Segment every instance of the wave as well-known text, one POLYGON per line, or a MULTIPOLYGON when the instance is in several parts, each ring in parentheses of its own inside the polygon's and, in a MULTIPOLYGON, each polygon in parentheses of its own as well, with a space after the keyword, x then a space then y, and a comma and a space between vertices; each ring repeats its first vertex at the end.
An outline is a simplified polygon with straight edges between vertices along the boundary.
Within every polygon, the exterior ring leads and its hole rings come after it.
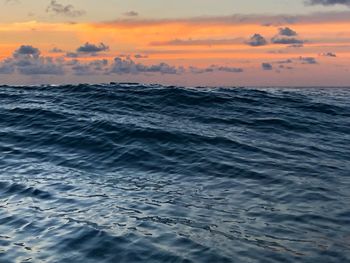
POLYGON ((113 83, 96 85, 34 86, 0 86, 0 231, 7 234, 0 235, 0 262, 7 262, 165 262, 316 262, 345 262, 349 257, 349 215, 350 125, 350 90, 341 88, 195 88, 127 83, 113 83))

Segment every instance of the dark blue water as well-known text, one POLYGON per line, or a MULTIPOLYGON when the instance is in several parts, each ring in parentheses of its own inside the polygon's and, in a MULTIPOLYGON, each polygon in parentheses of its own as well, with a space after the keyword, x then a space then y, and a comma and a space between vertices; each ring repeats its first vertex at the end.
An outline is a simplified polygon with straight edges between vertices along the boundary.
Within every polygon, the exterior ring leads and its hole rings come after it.
POLYGON ((108 85, 87 85, 52 87, 0 87, 0 262, 85 262, 321 262, 350 262, 350 89, 331 88, 327 89, 222 89, 186 88, 121 84, 108 85))

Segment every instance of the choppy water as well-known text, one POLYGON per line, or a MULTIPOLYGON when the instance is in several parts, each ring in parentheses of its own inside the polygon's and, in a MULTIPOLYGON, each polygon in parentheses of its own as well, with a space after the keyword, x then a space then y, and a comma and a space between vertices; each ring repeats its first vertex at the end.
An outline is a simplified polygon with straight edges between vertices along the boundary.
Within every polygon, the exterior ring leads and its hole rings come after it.
POLYGON ((170 87, 116 84, 112 85, 87 85, 52 87, 0 87, 0 262, 211 262, 350 262, 350 89, 197 89, 170 87))

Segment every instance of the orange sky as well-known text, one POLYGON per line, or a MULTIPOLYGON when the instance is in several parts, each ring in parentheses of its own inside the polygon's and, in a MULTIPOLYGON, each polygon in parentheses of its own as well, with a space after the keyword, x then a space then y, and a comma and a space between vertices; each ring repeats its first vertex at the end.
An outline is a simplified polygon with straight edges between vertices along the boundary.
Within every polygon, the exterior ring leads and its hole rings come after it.
MULTIPOLYGON (((342 85, 350 84, 349 74, 350 44, 350 18, 333 21, 318 20, 310 16, 292 24, 276 22, 277 24, 264 25, 263 20, 258 24, 257 18, 249 19, 245 22, 233 20, 224 17, 220 18, 211 17, 165 20, 120 20, 109 22, 88 23, 46 22, 32 21, 16 23, 0 23, 0 60, 12 57, 12 53, 22 45, 28 45, 40 49, 42 56, 68 61, 74 59, 66 56, 67 52, 76 53, 77 48, 88 42, 97 46, 102 42, 110 49, 92 54, 79 55, 76 59, 82 64, 99 59, 107 59, 111 61, 122 54, 130 56, 135 63, 141 63, 148 66, 164 62, 172 66, 207 68, 211 66, 242 68, 242 73, 224 71, 219 74, 224 85, 236 80, 240 84, 254 84, 261 80, 271 80, 271 84, 287 84, 291 81, 284 81, 292 75, 300 79, 300 84, 305 83, 309 85, 328 82, 336 76, 338 81, 342 85), (292 38, 302 41, 304 45, 295 47, 291 44, 272 44, 274 38, 292 38), (254 46, 247 44, 254 34, 260 34, 267 41, 266 45, 254 46), (291 36, 278 35, 280 28, 289 28, 297 34, 291 36), (310 79, 304 72, 310 72, 326 79, 321 81, 310 79), (287 70, 279 61, 288 59, 292 60, 287 70), (63 53, 52 53, 48 51, 54 48, 62 49, 63 53), (261 63, 267 63, 271 65, 272 69, 265 70, 261 63), (301 59, 300 57, 312 57, 316 63, 301 59), (132 58, 136 53, 146 57, 140 58, 132 58), (250 79, 255 73, 256 81, 250 79), (334 56, 325 56, 321 54, 334 54, 334 56), (331 77, 324 77, 333 72, 331 77)), ((158 77, 150 74, 135 74, 135 79, 146 80, 145 75, 152 81, 158 77)), ((174 76, 161 76, 165 83, 173 81, 174 76)), ((201 76, 204 81, 212 77, 213 73, 206 73, 201 76)), ((11 79, 4 74, 0 74, 1 79, 11 79)), ((123 80, 125 76, 119 74, 117 78, 123 80)), ((73 73, 69 78, 74 82, 75 78, 73 73)), ((108 80, 113 78, 109 76, 108 80)))

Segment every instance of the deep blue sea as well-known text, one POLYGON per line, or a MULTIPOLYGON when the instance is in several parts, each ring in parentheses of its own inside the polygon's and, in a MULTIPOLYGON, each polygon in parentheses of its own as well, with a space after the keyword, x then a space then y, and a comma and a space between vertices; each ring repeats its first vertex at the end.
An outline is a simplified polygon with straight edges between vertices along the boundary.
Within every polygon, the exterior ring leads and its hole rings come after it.
POLYGON ((51 263, 178 262, 218 263, 223 262, 313 262, 350 262, 350 89, 334 88, 189 88, 134 84, 125 84, 13 87, 0 85, 0 263, 45 262, 51 263))

